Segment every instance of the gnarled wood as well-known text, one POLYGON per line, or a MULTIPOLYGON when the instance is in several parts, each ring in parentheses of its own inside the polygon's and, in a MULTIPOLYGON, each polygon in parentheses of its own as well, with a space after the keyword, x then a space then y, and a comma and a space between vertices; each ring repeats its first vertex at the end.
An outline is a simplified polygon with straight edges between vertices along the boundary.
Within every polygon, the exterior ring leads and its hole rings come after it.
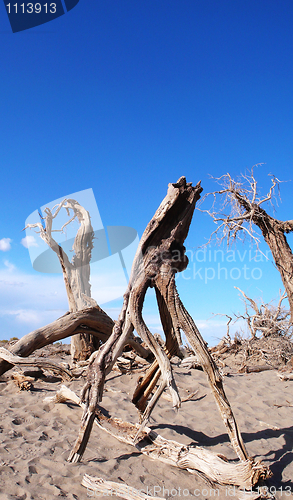
MULTIPOLYGON (((27 357, 36 350, 53 343, 76 334, 80 332, 93 335, 99 340, 104 343, 109 338, 115 322, 98 306, 93 307, 72 313, 68 312, 57 320, 24 336, 11 347, 9 352, 14 355, 22 357, 27 357)), ((141 356, 146 359, 151 353, 138 343, 131 335, 127 343, 141 356)), ((0 352, 0 376, 14 366, 3 358, 0 352)))
MULTIPOLYGON (((90 273, 90 263, 93 246, 94 232, 92 226, 89 212, 75 200, 71 199, 65 199, 53 209, 55 209, 54 213, 47 207, 44 211, 45 228, 41 222, 27 225, 26 228, 38 228, 41 237, 56 254, 60 262, 67 294, 70 312, 75 312, 98 304, 91 296, 90 273), (64 250, 55 240, 52 236, 52 230, 53 222, 62 208, 66 209, 68 216, 70 216, 70 209, 74 214, 60 230, 62 232, 66 226, 76 218, 80 224, 73 246, 74 255, 71 262, 64 250)), ((80 332, 72 337, 71 344, 71 355, 73 361, 86 360, 99 346, 96 337, 86 332, 80 332)))
MULTIPOLYGON (((11 347, 10 352, 15 355, 22 357, 26 357, 36 350, 54 342, 71 336, 79 332, 80 329, 86 327, 92 330, 98 338, 100 332, 109 337, 114 323, 112 319, 98 306, 79 311, 72 313, 68 312, 64 315, 55 321, 24 336, 11 347)), ((14 365, 2 359, 0 354, 0 376, 14 365)))
MULTIPOLYGON (((122 442, 136 447, 141 453, 146 455, 152 459, 172 465, 186 470, 191 473, 201 472, 207 479, 223 485, 232 485, 239 486, 243 488, 250 488, 259 482, 271 476, 270 469, 259 462, 256 462, 250 458, 244 461, 236 462, 227 461, 217 454, 198 446, 190 445, 184 445, 172 440, 165 439, 149 428, 145 427, 140 440, 135 444, 134 438, 140 426, 125 422, 120 419, 106 417, 100 413, 94 416, 94 422, 101 429, 122 442)), ((59 403, 67 401, 72 401, 84 408, 85 406, 80 399, 75 393, 65 386, 61 387, 54 396, 45 398, 44 402, 49 403, 59 403)))
POLYGON ((235 452, 241 460, 248 461, 248 455, 231 408, 224 391, 221 376, 196 326, 180 300, 175 284, 175 274, 185 269, 188 263, 183 244, 188 232, 195 206, 202 190, 200 183, 194 187, 182 177, 177 183, 169 185, 168 192, 154 216, 148 225, 141 239, 134 261, 129 284, 124 299, 122 310, 109 340, 92 356, 88 371, 87 381, 80 397, 85 406, 79 434, 68 460, 74 462, 79 461, 84 453, 95 417, 97 405, 102 400, 103 388, 106 375, 110 372, 116 360, 134 328, 155 356, 156 360, 144 379, 136 389, 135 400, 142 411, 141 416, 142 423, 138 430, 136 438, 143 430, 158 400, 165 388, 169 388, 174 408, 180 408, 180 399, 169 359, 173 353, 180 354, 181 339, 180 330, 184 331, 188 340, 198 356, 206 374, 235 452), (148 329, 142 317, 142 310, 145 294, 149 286, 155 288, 166 339, 166 353, 148 329), (146 405, 146 399, 150 394, 150 399, 146 405), (159 387, 154 387, 159 380, 159 387))
POLYGON ((293 231, 293 224, 292 220, 282 221, 275 218, 268 214, 262 205, 267 202, 272 202, 274 189, 279 187, 280 181, 274 176, 271 177, 272 184, 267 194, 263 198, 259 197, 258 192, 257 180, 254 175, 254 166, 249 175, 242 175, 240 179, 233 179, 229 173, 226 174, 215 180, 220 184, 220 189, 212 193, 207 194, 206 197, 212 195, 214 201, 211 210, 202 210, 208 213, 214 220, 217 225, 217 227, 213 234, 221 235, 220 240, 227 239, 228 245, 241 235, 248 235, 258 248, 259 244, 259 237, 253 225, 257 226, 260 230, 265 241, 269 247, 285 288, 290 307, 291 317, 291 322, 293 322, 293 254, 287 239, 285 235, 293 231), (219 195, 221 198, 221 205, 217 208, 215 203, 219 195))
POLYGON ((14 381, 19 388, 20 391, 27 390, 25 391, 30 391, 33 389, 33 385, 32 383, 34 380, 34 378, 25 376, 21 373, 17 372, 13 372, 11 375, 12 380, 14 381))
POLYGON ((99 493, 99 495, 106 496, 112 496, 114 495, 121 498, 125 500, 165 500, 165 498, 155 497, 151 496, 140 491, 124 483, 119 483, 111 481, 107 481, 102 478, 92 477, 86 474, 83 478, 81 484, 87 488, 87 490, 91 490, 99 493))
POLYGON ((4 348, 0 348, 0 355, 2 359, 9 363, 14 365, 27 366, 34 366, 47 369, 59 374, 68 379, 72 378, 72 373, 64 367, 52 361, 44 359, 33 358, 27 359, 14 355, 10 352, 4 348))

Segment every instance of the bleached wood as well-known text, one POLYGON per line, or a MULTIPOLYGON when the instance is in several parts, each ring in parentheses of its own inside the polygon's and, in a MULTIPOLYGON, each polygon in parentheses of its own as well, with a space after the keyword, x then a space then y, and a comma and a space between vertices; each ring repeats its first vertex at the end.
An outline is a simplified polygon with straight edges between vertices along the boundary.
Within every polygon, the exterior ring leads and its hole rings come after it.
MULTIPOLYGON (((75 312, 90 307, 98 306, 96 302, 91 296, 90 273, 90 264, 94 235, 89 212, 74 199, 65 199, 52 209, 47 207, 44 211, 45 215, 43 218, 45 222, 45 228, 41 222, 29 224, 24 228, 38 229, 40 236, 56 254, 60 262, 67 294, 70 312, 75 312), (75 238, 72 249, 74 254, 71 260, 63 249, 52 236, 53 228, 53 222, 62 208, 66 209, 69 219, 58 232, 63 232, 65 227, 75 219, 77 219, 80 225, 75 238), (71 210, 73 214, 71 217, 71 210)), ((71 355, 73 361, 85 360, 98 348, 98 344, 93 336, 86 332, 82 333, 80 332, 72 337, 71 344, 71 355)))
POLYGON ((31 383, 35 380, 31 377, 24 376, 22 373, 17 372, 13 372, 11 375, 12 380, 16 383, 20 390, 25 390, 29 391, 33 389, 33 384, 31 383))
POLYGON ((203 369, 198 358, 198 356, 188 356, 182 360, 181 365, 182 368, 190 369, 194 369, 203 370, 203 369))
POLYGON ((83 389, 81 398, 86 404, 78 436, 68 460, 75 462, 80 460, 85 450, 94 420, 97 406, 102 399, 105 377, 111 370, 134 328, 157 359, 136 389, 133 400, 140 411, 141 425, 136 436, 142 431, 165 388, 169 389, 174 409, 180 408, 180 399, 169 358, 174 354, 180 354, 181 340, 180 329, 184 332, 188 341, 196 354, 206 375, 231 442, 238 457, 244 461, 249 458, 231 407, 224 390, 221 374, 208 350, 207 346, 193 320, 182 304, 175 283, 175 274, 184 270, 188 264, 184 244, 192 218, 196 202, 200 197, 202 189, 199 182, 196 186, 186 182, 185 177, 181 177, 177 182, 169 185, 167 194, 143 233, 134 259, 130 279, 119 318, 109 339, 92 359, 88 369, 87 381, 83 389), (150 286, 155 289, 167 345, 164 350, 151 333, 144 321, 142 311, 146 291, 150 286), (149 402, 145 402, 150 395, 149 402))
POLYGON ((119 483, 111 481, 107 481, 102 478, 92 477, 86 474, 83 478, 81 484, 89 490, 95 491, 105 496, 112 496, 114 495, 126 500, 166 500, 158 496, 154 497, 146 494, 124 483, 119 483))
MULTIPOLYGON (((250 458, 244 461, 232 462, 224 460, 218 455, 201 447, 190 445, 183 445, 175 441, 165 439, 149 428, 145 427, 140 440, 136 444, 134 439, 138 430, 139 426, 121 420, 116 418, 110 418, 100 415, 95 415, 94 423, 102 430, 106 432, 122 442, 136 447, 139 451, 154 460, 160 461, 179 468, 185 469, 191 473, 197 473, 198 470, 207 478, 219 484, 226 485, 233 485, 245 488, 249 488, 255 485, 259 480, 268 478, 271 474, 268 467, 257 461, 250 458)), ((45 398, 43 402, 50 403, 62 403, 67 401, 72 401, 84 408, 84 404, 76 394, 70 389, 63 385, 54 396, 45 398)))
MULTIPOLYGON (((72 313, 68 312, 57 320, 24 336, 10 348, 10 352, 15 355, 23 357, 27 357, 36 350, 52 343, 71 336, 88 328, 99 338, 101 333, 109 338, 114 324, 113 320, 98 306, 90 308, 72 313)), ((14 365, 6 361, 0 356, 0 376, 14 365)), ((102 336, 102 340, 106 338, 102 336)))
POLYGON ((25 358, 19 357, 13 354, 6 349, 0 347, 0 357, 10 364, 24 366, 34 366, 42 368, 48 369, 63 376, 64 378, 68 379, 72 378, 72 373, 64 367, 55 362, 44 359, 36 358, 25 358))
POLYGON ((248 327, 252 337, 255 338, 260 333, 262 337, 268 337, 279 336, 290 337, 292 334, 292 324, 290 320, 290 312, 283 307, 282 303, 286 296, 286 292, 281 292, 277 306, 272 303, 264 303, 262 300, 260 305, 255 301, 249 297, 239 288, 235 287, 242 295, 245 308, 245 315, 235 314, 236 320, 243 319, 247 322, 248 327))

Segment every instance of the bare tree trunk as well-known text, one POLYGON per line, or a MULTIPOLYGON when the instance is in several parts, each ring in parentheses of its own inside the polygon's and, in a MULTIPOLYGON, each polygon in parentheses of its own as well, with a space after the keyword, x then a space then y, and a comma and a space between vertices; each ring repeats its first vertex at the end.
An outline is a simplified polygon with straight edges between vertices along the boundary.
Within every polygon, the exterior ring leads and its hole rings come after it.
MULTIPOLYGON (((10 352, 14 355, 22 357, 30 356, 34 351, 59 340, 76 335, 78 332, 87 335, 92 335, 101 343, 105 343, 110 336, 115 322, 98 306, 96 306, 72 313, 68 312, 58 319, 51 323, 24 336, 10 348, 10 352)), ((146 358, 149 356, 150 352, 143 347, 134 337, 130 336, 128 343, 141 357, 146 358)), ((8 370, 12 368, 12 364, 1 358, 0 353, 0 376, 8 370)))
MULTIPOLYGON (((97 306, 96 301, 91 298, 90 269, 91 252, 93 247, 93 239, 94 235, 89 212, 75 200, 71 199, 64 199, 58 206, 53 215, 49 208, 45 208, 45 229, 41 223, 30 224, 26 227, 33 228, 38 228, 40 231, 40 236, 57 255, 62 269, 68 300, 70 313, 82 310, 91 306, 97 306), (62 248, 52 237, 52 228, 53 220, 58 214, 62 207, 66 209, 69 216, 72 209, 74 216, 63 226, 61 230, 75 218, 79 220, 80 226, 73 244, 74 255, 71 262, 62 248)), ((99 348, 99 343, 95 337, 88 333, 77 333, 72 337, 71 344, 71 353, 72 361, 86 360, 93 352, 99 348)))
POLYGON ((258 193, 257 184, 254 174, 254 166, 250 173, 242 176, 235 180, 228 173, 215 180, 220 185, 220 189, 211 193, 208 193, 205 197, 212 195, 213 199, 212 207, 208 210, 202 210, 210 215, 217 225, 211 236, 216 235, 219 241, 227 240, 228 245, 242 234, 250 237, 259 249, 259 238, 253 227, 253 223, 261 230, 262 234, 272 253, 276 267, 280 273, 287 295, 290 307, 291 317, 291 323, 293 323, 293 255, 286 237, 287 233, 293 232, 293 220, 281 221, 270 216, 261 206, 263 203, 272 202, 273 195, 275 187, 279 185, 279 181, 276 177, 272 176, 271 180, 272 184, 267 194, 263 197, 259 197, 258 193), (220 207, 216 208, 216 200, 219 195, 223 199, 220 207))
MULTIPOLYGON (((109 338, 114 324, 113 320, 98 306, 86 309, 72 313, 67 313, 55 321, 24 336, 9 349, 11 353, 18 356, 26 357, 36 350, 57 341, 74 335, 78 332, 90 332, 104 342, 109 338)), ((0 376, 14 366, 4 360, 0 358, 0 376)))
POLYGON ((291 322, 293 322, 293 255, 285 234, 286 230, 286 222, 279 221, 271 217, 265 212, 265 211, 261 211, 265 213, 258 214, 255 217, 255 222, 261 230, 265 240, 271 251, 277 268, 279 272, 286 291, 291 313, 291 322))
POLYGON ((79 461, 85 450, 95 417, 97 405, 102 399, 105 377, 110 371, 134 328, 155 356, 156 360, 137 389, 135 394, 142 422, 139 432, 144 428, 158 400, 167 386, 170 390, 173 407, 180 408, 180 399, 169 359, 173 353, 179 353, 181 343, 180 328, 184 331, 190 343, 198 355, 209 382, 222 418, 235 451, 241 460, 246 460, 248 456, 229 402, 225 394, 221 376, 196 326, 180 300, 175 284, 175 273, 182 271, 187 267, 188 261, 183 244, 188 232, 195 206, 202 190, 200 183, 194 187, 182 177, 174 184, 170 184, 167 195, 147 227, 141 239, 134 261, 127 291, 124 296, 124 303, 118 320, 109 339, 92 358, 88 370, 87 381, 82 391, 81 400, 85 405, 79 434, 68 460, 74 462, 79 461), (142 310, 145 294, 148 287, 155 287, 163 326, 166 337, 166 353, 159 345, 147 327, 142 316, 142 310), (159 386, 155 387, 160 377, 159 386))
POLYGON ((250 202, 238 193, 234 193, 235 198, 241 207, 245 209, 246 213, 250 215, 252 222, 259 227, 265 240, 269 247, 273 256, 277 268, 279 272, 286 291, 291 313, 291 323, 293 320, 293 255, 285 234, 293 231, 293 221, 280 221, 270 216, 259 204, 250 202))

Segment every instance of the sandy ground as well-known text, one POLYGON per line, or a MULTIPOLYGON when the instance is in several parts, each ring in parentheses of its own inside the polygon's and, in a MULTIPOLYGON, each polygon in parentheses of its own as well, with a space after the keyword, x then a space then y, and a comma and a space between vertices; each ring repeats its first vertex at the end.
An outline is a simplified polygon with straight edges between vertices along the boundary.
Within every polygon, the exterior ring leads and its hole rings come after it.
MULTIPOLYGON (((124 483, 155 496, 180 499, 239 498, 237 492, 230 487, 212 487, 200 477, 168 465, 156 462, 138 453, 133 447, 119 442, 94 426, 82 463, 72 464, 66 461, 79 429, 81 410, 77 405, 44 403, 43 398, 54 394, 62 382, 53 378, 48 380, 36 380, 32 391, 19 391, 8 372, 0 378, 0 498, 4 500, 48 500, 58 497, 81 500, 101 497, 80 485, 84 474, 124 483)), ((269 464, 274 475, 268 484, 272 491, 278 490, 276 498, 293 498, 293 382, 280 382, 274 370, 262 373, 242 374, 226 377, 224 381, 226 391, 250 455, 269 464)), ((180 411, 176 413, 168 401, 161 399, 154 411, 151 426, 161 435, 185 444, 195 443, 220 453, 231 459, 236 459, 203 371, 184 369, 174 366, 175 376, 182 398, 190 391, 199 390, 192 400, 183 403, 180 411)), ((137 412, 130 401, 139 373, 122 374, 113 371, 108 377, 105 387, 111 390, 105 393, 102 405, 111 415, 133 422, 137 422, 137 412)), ((65 384, 78 393, 83 383, 81 379, 65 384)), ((58 358, 63 361, 67 357, 63 355, 58 358)))

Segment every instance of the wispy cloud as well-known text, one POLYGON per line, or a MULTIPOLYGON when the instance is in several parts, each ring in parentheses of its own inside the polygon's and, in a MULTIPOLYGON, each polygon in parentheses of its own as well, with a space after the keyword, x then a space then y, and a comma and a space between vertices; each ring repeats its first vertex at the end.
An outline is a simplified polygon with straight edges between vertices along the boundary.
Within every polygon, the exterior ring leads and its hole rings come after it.
MULTIPOLYGON (((0 338, 9 338, 13 336, 21 337, 27 333, 35 329, 43 326, 55 320, 62 315, 68 310, 68 302, 62 274, 57 275, 38 273, 30 274, 22 272, 13 266, 9 261, 5 261, 5 268, 0 269, 0 308, 1 326, 0 338)), ((114 298, 121 297, 125 291, 126 285, 124 274, 118 275, 113 271, 112 276, 108 271, 103 274, 99 268, 99 272, 94 272, 91 277, 92 291, 92 297, 101 305, 108 303, 114 298)), ((119 305, 116 313, 117 317, 120 311, 119 305)), ((108 311, 111 316, 113 311, 108 311)))
MULTIPOLYGON (((8 261, 5 261, 5 268, 0 269, 0 307, 1 327, 0 338, 20 337, 55 320, 68 310, 68 303, 62 274, 58 275, 48 275, 42 273, 34 274, 23 273, 8 261)), ((126 289, 126 281, 124 275, 105 269, 103 274, 100 267, 91 274, 92 296, 113 319, 117 319, 123 301, 122 296, 126 289)), ((195 316, 194 319, 204 339, 211 345, 216 344, 226 333, 226 321, 220 318, 205 320, 195 316)), ((155 301, 155 294, 151 291, 146 298, 143 317, 147 325, 152 333, 159 333, 164 337, 157 307, 153 308, 155 301)), ((231 334, 232 338, 236 330, 243 326, 237 323, 236 325, 231 325, 231 334)))
POLYGON ((46 325, 63 314, 65 310, 58 310, 60 309, 53 310, 41 311, 33 309, 17 309, 13 310, 7 310, 0 315, 9 317, 18 324, 28 326, 27 330, 28 332, 35 328, 46 325))
POLYGON ((9 238, 4 238, 0 239, 0 250, 5 252, 10 250, 11 248, 11 244, 10 244, 12 240, 9 238))
POLYGON ((8 261, 9 260, 4 260, 4 264, 8 270, 10 272, 14 271, 16 269, 15 265, 8 261))
POLYGON ((21 244, 26 248, 34 247, 38 247, 39 246, 34 236, 31 236, 29 235, 21 239, 21 244))
POLYGON ((47 276, 39 273, 39 275, 22 273, 6 260, 5 264, 6 268, 0 269, 0 312, 2 328, 1 327, 0 338, 9 338, 14 336, 21 337, 27 333, 35 329, 43 326, 55 320, 68 310, 68 303, 62 275, 47 276))

